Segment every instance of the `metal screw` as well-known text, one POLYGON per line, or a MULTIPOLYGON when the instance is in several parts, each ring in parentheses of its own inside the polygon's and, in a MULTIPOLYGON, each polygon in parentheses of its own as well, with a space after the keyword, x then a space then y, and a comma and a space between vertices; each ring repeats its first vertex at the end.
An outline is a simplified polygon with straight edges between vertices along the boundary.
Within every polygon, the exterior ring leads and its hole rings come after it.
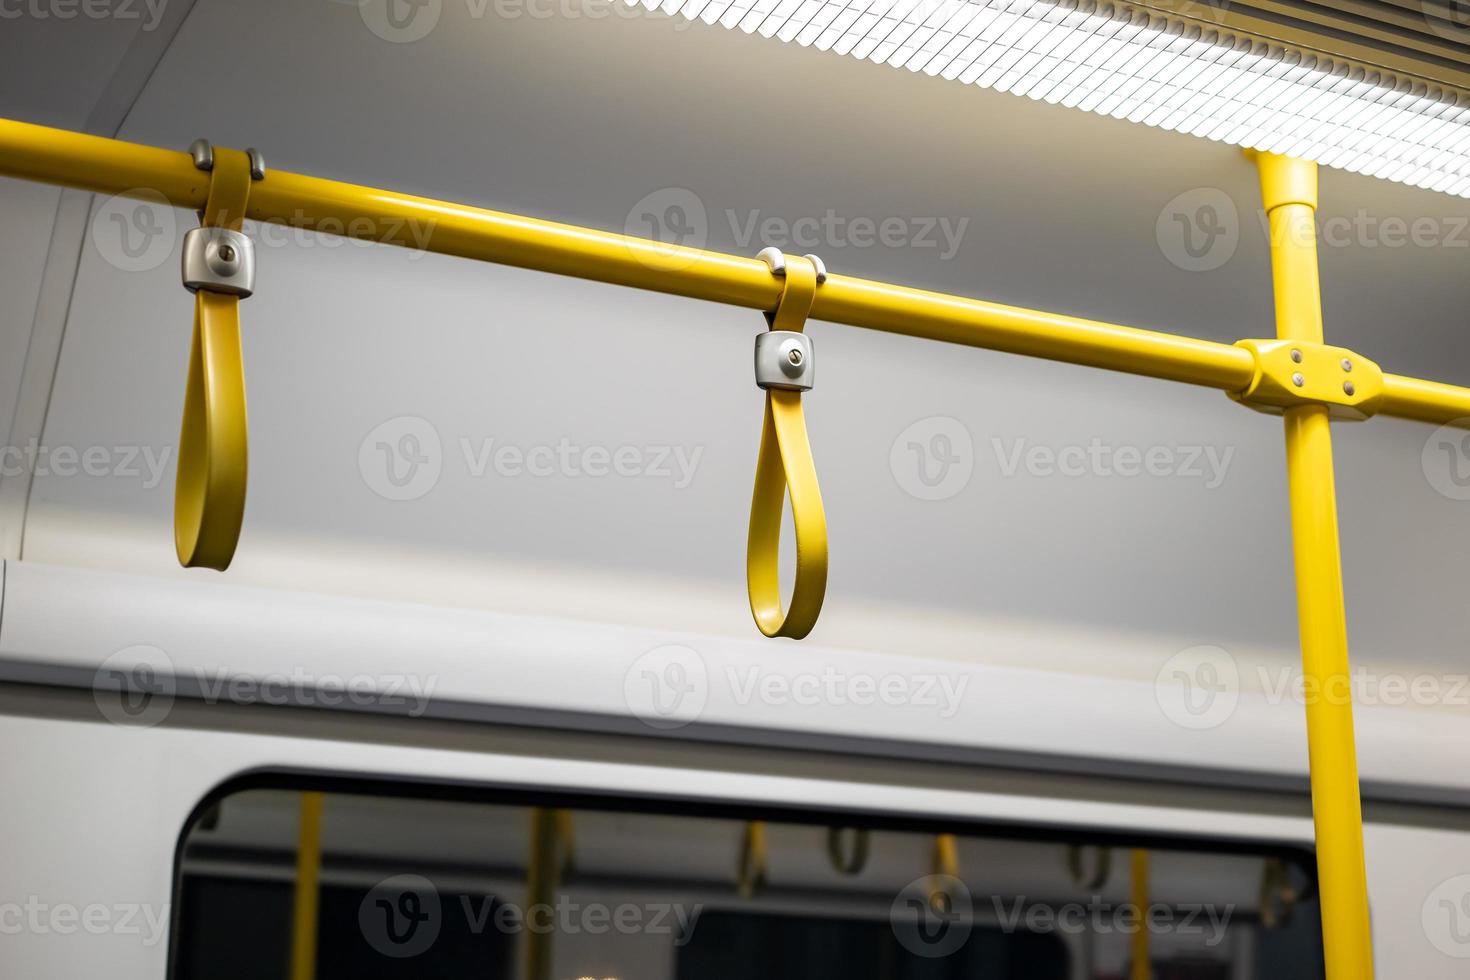
POLYGON ((220 259, 226 263, 231 263, 235 261, 236 256, 236 252, 234 247, 228 244, 220 245, 218 253, 220 259))
POLYGON ((793 347, 788 353, 788 361, 794 366, 798 366, 802 363, 803 357, 801 350, 793 347))
POLYGON ((1342 369, 1346 372, 1351 372, 1353 366, 1351 360, 1347 358, 1343 358, 1341 362, 1342 369))
POLYGON ((1343 389, 1345 393, 1350 396, 1355 395, 1355 386, 1350 380, 1343 383, 1343 389))
POLYGON ((1297 363, 1301 363, 1303 359, 1302 351, 1298 349, 1291 349, 1290 355, 1293 362, 1297 363))
POLYGON ((1292 376, 1292 381, 1295 386, 1302 387, 1305 383, 1305 379, 1302 373, 1294 373, 1292 376))

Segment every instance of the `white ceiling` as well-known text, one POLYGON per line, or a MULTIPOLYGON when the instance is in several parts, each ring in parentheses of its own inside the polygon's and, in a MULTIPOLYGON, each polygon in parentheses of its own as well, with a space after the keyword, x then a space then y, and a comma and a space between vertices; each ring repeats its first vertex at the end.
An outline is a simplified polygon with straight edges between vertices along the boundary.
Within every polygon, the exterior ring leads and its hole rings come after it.
MULTIPOLYGON (((1226 341, 1272 333, 1270 279, 1252 166, 1231 148, 661 16, 499 16, 525 7, 444 0, 438 27, 416 43, 390 44, 367 29, 355 5, 324 0, 199 0, 121 126, 121 138, 181 148, 196 136, 263 149, 269 165, 620 231, 649 193, 685 187, 704 203, 710 248, 754 254, 737 229, 753 215, 969 220, 959 250, 823 245, 821 256, 837 271, 1226 341), (1222 190, 1240 212, 1239 248, 1220 269, 1187 273, 1168 261, 1155 232, 1166 203, 1197 188, 1222 190)), ((748 361, 760 317, 743 311, 497 267, 311 238, 262 250, 259 294, 244 306, 252 426, 251 499, 233 580, 749 632, 743 578, 745 526, 761 408, 748 361), (688 490, 658 479, 478 478, 468 474, 459 439, 528 445, 676 446, 703 455, 688 490), (444 476, 423 499, 392 503, 372 493, 357 466, 361 442, 380 422, 406 414, 431 420, 445 442, 444 476)), ((811 329, 824 362, 807 411, 831 521, 833 574, 819 641, 1006 661, 997 623, 1137 635, 1138 663, 1089 666, 1151 677, 1160 659, 1195 643, 1219 643, 1243 655, 1293 656, 1295 629, 1279 425, 1211 392, 819 324, 811 329), (1005 476, 995 447, 1085 445, 1096 437, 1109 446, 1207 447, 1232 456, 1226 479, 1005 476), (975 475, 961 494, 933 503, 905 494, 890 468, 890 447, 905 428, 932 415, 959 418, 975 441, 975 475)), ((1385 420, 1337 431, 1350 618, 1360 658, 1460 664, 1468 615, 1462 600, 1469 505, 1436 492, 1421 467, 1428 427, 1385 420)), ((1376 237, 1322 249, 1328 336, 1401 372, 1470 384, 1466 337, 1470 202, 1333 171, 1322 172, 1322 218, 1366 221, 1376 237), (1430 247, 1383 244, 1382 221, 1430 218, 1443 241, 1430 247)), ((90 241, 84 252, 45 436, 52 445, 171 447, 176 437, 191 314, 170 260, 144 272, 121 272, 90 241)), ((37 478, 25 557, 185 574, 172 567, 171 471, 160 487, 115 477, 37 478)), ((0 106, 16 117, 75 126, 128 36, 121 30, 23 24, 0 106)))

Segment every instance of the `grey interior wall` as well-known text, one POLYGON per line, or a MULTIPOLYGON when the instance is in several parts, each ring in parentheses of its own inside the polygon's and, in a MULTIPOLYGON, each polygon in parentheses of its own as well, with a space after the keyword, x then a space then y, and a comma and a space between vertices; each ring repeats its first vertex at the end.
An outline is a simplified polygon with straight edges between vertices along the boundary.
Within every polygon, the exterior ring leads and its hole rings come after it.
MULTIPOLYGON (((1273 333, 1268 260, 1252 166, 1231 148, 656 15, 620 16, 599 5, 538 17, 530 7, 443 0, 438 26, 418 42, 393 44, 372 32, 352 3, 200 0, 128 118, 122 138, 183 148, 195 136, 262 148, 270 165, 604 228, 644 232, 643 215, 682 202, 696 243, 752 255, 764 242, 743 230, 767 218, 899 219, 909 236, 901 245, 853 245, 848 226, 813 247, 837 271, 1227 341, 1273 333), (1236 211, 1230 258, 1209 271, 1187 271, 1167 232, 1172 211, 1221 193, 1236 211), (913 240, 928 218, 966 225, 954 251, 913 240)), ((621 615, 657 622, 697 611, 706 629, 750 630, 742 583, 746 518, 761 413, 748 353, 761 319, 746 311, 399 250, 278 232, 260 247, 260 290, 244 307, 252 432, 251 495, 235 579, 602 616, 615 593, 621 615), (687 488, 671 477, 514 476, 472 472, 490 439, 495 445, 634 447, 646 467, 665 446, 699 457, 687 488), (440 439, 438 482, 416 500, 385 499, 373 454, 423 430, 422 418, 440 439), (486 587, 454 591, 443 569, 486 587)), ((1207 391, 817 323, 820 378, 807 410, 832 528, 832 606, 813 639, 871 645, 875 619, 917 646, 941 623, 963 626, 958 655, 1003 659, 1006 628, 1138 632, 1149 658, 1198 642, 1292 654, 1295 625, 1280 425, 1207 391), (1098 446, 1105 452, 1162 447, 1173 476, 1055 475, 1012 465, 1016 451, 1098 446), (932 448, 945 433, 970 481, 942 500, 917 497, 910 442, 932 448)), ((1429 428, 1384 420, 1337 430, 1350 622, 1360 658, 1460 665, 1467 612, 1462 601, 1468 504, 1446 491, 1429 428)), ((1468 202, 1324 170, 1322 217, 1350 230, 1321 257, 1329 336, 1400 371, 1470 384, 1464 325, 1468 202), (1385 223, 1430 220, 1434 241, 1394 245, 1385 223)), ((50 445, 170 453, 177 437, 191 310, 175 274, 178 240, 193 218, 161 208, 140 218, 165 231, 141 264, 89 236, 46 434, 50 445)), ((26 556, 171 573, 172 457, 163 470, 37 479, 26 556)))
POLYGON ((0 430, 9 434, 21 383, 21 376, 41 283, 52 225, 60 193, 56 188, 0 178, 0 213, 6 234, 0 236, 0 324, 0 430))

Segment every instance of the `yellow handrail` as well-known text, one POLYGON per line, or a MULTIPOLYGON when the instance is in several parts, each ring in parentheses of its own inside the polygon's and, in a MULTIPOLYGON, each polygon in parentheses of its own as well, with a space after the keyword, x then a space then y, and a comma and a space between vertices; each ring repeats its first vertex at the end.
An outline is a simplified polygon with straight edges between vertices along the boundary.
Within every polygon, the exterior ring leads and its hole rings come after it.
MULTIPOLYGON (((252 219, 674 294, 767 311, 775 309, 784 287, 761 260, 672 245, 275 170, 252 188, 247 215, 252 219)), ((1259 359, 1242 347, 831 274, 813 299, 811 318, 883 331, 1155 377, 1240 393, 1258 380, 1259 359)), ((1351 706, 1318 702, 1307 711, 1328 973, 1331 980, 1364 980, 1372 975, 1351 706)), ((1285 407, 1289 474, 1304 666, 1309 680, 1322 681, 1348 671, 1328 411, 1321 403, 1285 407)), ((189 154, 0 119, 0 174, 114 195, 164 198, 177 207, 199 210, 209 194, 209 176, 196 169, 189 154)), ((1320 347, 1322 338, 1315 243, 1285 226, 1307 231, 1315 204, 1315 166, 1262 154, 1263 191, 1271 218, 1279 336, 1320 347)), ((1377 414, 1470 428, 1470 389, 1385 373, 1377 414)))
MULTIPOLYGON (((1373 968, 1358 775, 1351 700, 1314 696, 1306 707, 1310 774, 1321 890, 1325 964, 1329 980, 1372 980, 1373 968)), ((1350 676, 1338 532, 1329 413, 1325 406, 1309 404, 1285 409, 1286 448, 1303 670, 1308 691, 1342 690, 1350 676)), ((1321 344, 1323 333, 1314 215, 1317 204, 1317 164, 1271 154, 1258 154, 1257 161, 1270 230, 1278 334, 1281 339, 1321 344)))
MULTIPOLYGON (((344 236, 765 310, 774 309, 782 288, 761 261, 271 169, 252 190, 248 217, 313 230, 325 228, 344 236)), ((1103 368, 1232 391, 1245 389, 1255 369, 1250 353, 1231 345, 834 274, 828 276, 811 312, 813 319, 1103 368)), ((175 206, 199 211, 208 195, 208 175, 196 169, 189 154, 9 120, 0 120, 0 174, 129 198, 162 196, 175 206)), ((1448 424, 1470 416, 1470 389, 1389 375, 1382 414, 1448 424)))

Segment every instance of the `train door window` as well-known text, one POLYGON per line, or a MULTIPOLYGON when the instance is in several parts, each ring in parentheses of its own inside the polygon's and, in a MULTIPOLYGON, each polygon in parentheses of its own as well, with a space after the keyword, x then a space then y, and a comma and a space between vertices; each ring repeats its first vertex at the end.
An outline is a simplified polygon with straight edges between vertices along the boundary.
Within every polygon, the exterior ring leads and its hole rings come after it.
POLYGON ((336 792, 255 786, 220 796, 201 808, 180 842, 170 976, 175 980, 477 977, 523 980, 942 980, 1240 980, 1323 976, 1319 917, 1310 855, 1230 844, 1110 838, 792 811, 768 813, 580 799, 415 797, 353 788, 336 792))

